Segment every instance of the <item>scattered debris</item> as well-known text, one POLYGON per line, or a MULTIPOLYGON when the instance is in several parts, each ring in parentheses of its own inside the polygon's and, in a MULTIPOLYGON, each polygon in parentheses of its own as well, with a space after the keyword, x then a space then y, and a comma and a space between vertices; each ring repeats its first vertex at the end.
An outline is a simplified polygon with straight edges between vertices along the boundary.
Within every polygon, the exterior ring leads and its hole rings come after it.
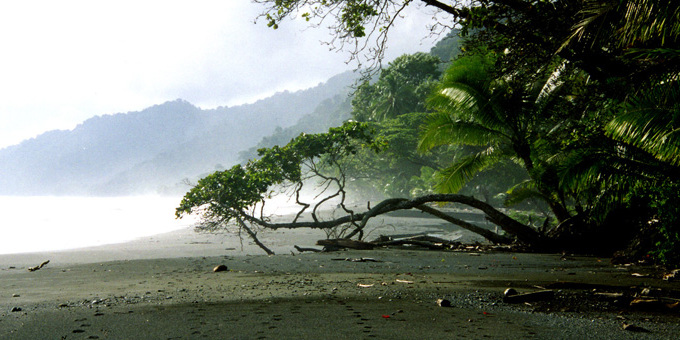
POLYGON ((12 307, 10 311, 11 312, 18 312, 22 311, 22 308, 18 307, 12 307))
POLYGON ((449 300, 443 299, 438 299, 437 298, 436 303, 439 307, 451 307, 451 302, 449 300))
POLYGON ((374 284, 362 284, 361 283, 357 284, 358 287, 363 288, 369 288, 374 286, 374 284))
POLYGON ((18 294, 12 294, 12 298, 17 298, 21 296, 18 294))
POLYGON ((213 268, 213 272, 219 272, 228 271, 228 267, 225 265, 221 264, 213 268))
POLYGON ((37 266, 31 267, 28 268, 28 271, 32 271, 30 272, 36 271, 42 268, 50 262, 51 261, 47 260, 41 263, 41 264, 37 266))

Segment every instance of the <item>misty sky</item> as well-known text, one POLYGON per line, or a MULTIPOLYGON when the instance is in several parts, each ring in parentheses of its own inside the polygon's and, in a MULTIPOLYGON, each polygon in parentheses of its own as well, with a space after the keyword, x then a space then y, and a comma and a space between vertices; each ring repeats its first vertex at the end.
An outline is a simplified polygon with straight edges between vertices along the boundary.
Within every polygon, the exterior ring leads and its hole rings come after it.
MULTIPOLYGON (((14 144, 48 130, 72 128, 91 116, 141 110, 152 105, 181 98, 203 108, 249 102, 284 89, 293 90, 310 87, 338 73, 355 68, 353 64, 346 64, 348 53, 330 51, 320 42, 329 40, 328 30, 307 28, 305 21, 287 22, 277 30, 268 29, 263 21, 253 24, 261 8, 247 0, 173 1, 101 1, 42 0, 3 2, 0 6, 0 126, 0 148, 14 144)), ((388 60, 407 52, 429 51, 434 39, 426 39, 432 12, 415 6, 405 18, 399 21, 391 36, 388 60)))

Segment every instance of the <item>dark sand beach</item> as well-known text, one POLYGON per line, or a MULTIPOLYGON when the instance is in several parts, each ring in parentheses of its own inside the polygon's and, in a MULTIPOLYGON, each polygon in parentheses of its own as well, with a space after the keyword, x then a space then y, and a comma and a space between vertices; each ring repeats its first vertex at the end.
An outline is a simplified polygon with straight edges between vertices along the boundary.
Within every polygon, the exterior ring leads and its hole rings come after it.
POLYGON ((60 252, 0 256, 0 339, 458 339, 677 339, 680 334, 678 312, 636 310, 596 294, 600 292, 622 292, 632 294, 645 287, 658 287, 668 292, 680 290, 679 283, 661 280, 653 267, 613 265, 605 258, 484 251, 435 251, 399 248, 321 253, 297 253, 291 245, 309 246, 324 235, 309 231, 267 234, 266 239, 279 254, 275 256, 255 255, 259 251, 246 241, 243 250, 237 238, 223 235, 207 235, 184 230, 123 244, 60 252), (525 303, 503 302, 503 291, 509 286, 521 293, 553 287, 554 297, 525 303), (47 260, 51 262, 39 270, 30 272, 26 269, 47 260), (213 267, 226 264, 228 271, 213 273, 213 267), (437 299, 449 300, 451 307, 438 307, 437 299), (639 327, 623 330, 624 322, 639 327))

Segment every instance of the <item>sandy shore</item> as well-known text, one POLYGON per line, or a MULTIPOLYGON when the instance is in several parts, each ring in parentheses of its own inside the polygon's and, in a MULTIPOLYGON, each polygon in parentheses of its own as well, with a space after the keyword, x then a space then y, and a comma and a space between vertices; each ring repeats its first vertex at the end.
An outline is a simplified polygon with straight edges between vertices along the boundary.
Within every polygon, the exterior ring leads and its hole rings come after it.
POLYGON ((0 339, 7 339, 415 339, 469 338, 519 339, 676 339, 680 333, 677 313, 640 312, 614 306, 608 302, 592 298, 592 286, 629 291, 633 287, 659 287, 667 291, 679 289, 678 284, 651 277, 635 277, 632 273, 644 273, 651 268, 632 266, 612 266, 608 259, 500 252, 446 252, 409 249, 388 249, 318 253, 291 252, 293 244, 309 246, 325 235, 315 232, 273 233, 264 237, 279 255, 274 256, 254 255, 261 252, 247 241, 242 252, 240 241, 228 235, 203 235, 184 230, 123 244, 61 252, 0 256, 0 339), (579 291, 556 289, 554 301, 511 304, 502 301, 502 292, 509 286, 526 293, 557 282, 585 283, 589 285, 579 291), (647 332, 634 332, 621 328, 624 322, 643 328, 647 332), (26 269, 48 259, 50 263, 38 271, 30 272, 26 269), (448 299, 453 307, 437 307, 436 299, 448 299), (230 271, 214 273, 212 267, 225 264, 230 271), (364 262, 347 261, 364 258, 364 262))

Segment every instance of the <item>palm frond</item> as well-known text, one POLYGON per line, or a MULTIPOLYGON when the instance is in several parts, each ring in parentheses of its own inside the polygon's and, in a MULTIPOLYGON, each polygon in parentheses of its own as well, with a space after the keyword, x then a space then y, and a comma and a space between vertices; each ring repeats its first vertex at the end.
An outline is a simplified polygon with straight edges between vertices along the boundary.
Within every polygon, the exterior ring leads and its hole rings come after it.
POLYGON ((630 0, 625 2, 625 6, 623 16, 623 26, 621 32, 621 45, 633 44, 639 42, 643 42, 654 39, 660 41, 662 46, 668 43, 672 43, 676 42, 680 36, 680 3, 676 0, 630 0))
POLYGON ((452 144, 458 144, 484 146, 496 142, 500 139, 507 138, 501 132, 490 129, 480 124, 473 122, 458 120, 446 113, 439 112, 433 114, 423 127, 421 137, 418 146, 419 152, 425 152, 437 146, 452 144))
POLYGON ((605 126, 606 132, 609 136, 616 140, 633 145, 649 153, 659 160, 670 164, 676 166, 680 165, 680 128, 675 124, 673 124, 673 115, 663 109, 657 108, 648 108, 623 113, 616 117, 605 126))
POLYGON ((436 177, 438 181, 435 188, 438 192, 445 193, 454 193, 458 191, 470 180, 478 173, 486 169, 500 161, 501 157, 499 149, 490 147, 482 151, 464 158, 448 167, 437 172, 436 177))
POLYGON ((512 206, 520 203, 525 201, 529 199, 538 199, 544 201, 548 199, 546 196, 537 190, 535 181, 531 180, 527 180, 517 184, 511 188, 507 191, 507 195, 504 201, 504 206, 512 206))
POLYGON ((551 100, 556 96, 552 95, 555 94, 559 88, 564 82, 561 78, 562 74, 566 68, 568 61, 564 59, 550 74, 543 84, 539 92, 536 96, 535 102, 537 110, 540 111, 546 107, 551 100))
POLYGON ((572 33, 565 41, 562 45, 559 50, 561 50, 565 48, 574 41, 583 39, 587 35, 591 35, 593 40, 602 33, 600 31, 604 25, 597 25, 606 19, 607 15, 612 11, 616 9, 618 5, 618 1, 612 0, 587 0, 579 13, 583 18, 572 27, 572 33), (596 26, 600 26, 601 27, 593 28, 596 26))

